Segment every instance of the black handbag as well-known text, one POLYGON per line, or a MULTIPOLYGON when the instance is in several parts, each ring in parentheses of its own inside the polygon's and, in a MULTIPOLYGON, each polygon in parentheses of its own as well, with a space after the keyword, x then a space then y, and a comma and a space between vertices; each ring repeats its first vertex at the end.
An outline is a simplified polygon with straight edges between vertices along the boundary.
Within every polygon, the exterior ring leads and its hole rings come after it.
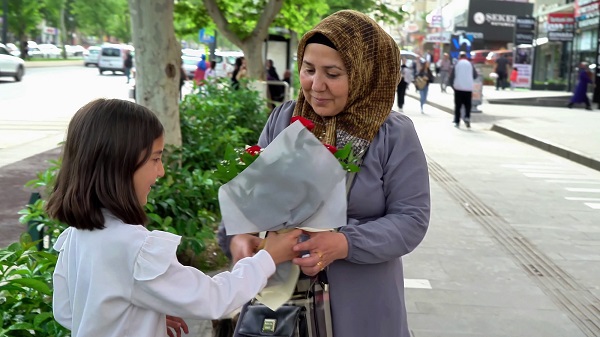
POLYGON ((300 323, 305 320, 305 310, 303 306, 287 305, 283 306, 274 311, 262 304, 249 304, 245 309, 239 321, 238 335, 246 337, 260 337, 264 336, 277 337, 300 337, 304 335, 300 330, 306 324, 300 323))
POLYGON ((325 273, 321 272, 315 277, 311 277, 301 274, 291 299, 284 305, 274 311, 264 305, 254 301, 248 303, 242 307, 236 328, 233 337, 333 337, 332 328, 331 311, 329 303, 329 295, 328 284, 325 273))

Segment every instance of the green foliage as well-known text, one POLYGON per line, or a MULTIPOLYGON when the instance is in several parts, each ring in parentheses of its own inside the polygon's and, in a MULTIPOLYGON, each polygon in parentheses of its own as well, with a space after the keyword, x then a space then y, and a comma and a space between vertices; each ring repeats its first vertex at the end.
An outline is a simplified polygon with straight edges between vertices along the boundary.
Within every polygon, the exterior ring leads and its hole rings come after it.
POLYGON ((148 229, 158 229, 182 235, 182 241, 178 250, 180 261, 201 268, 206 261, 199 258, 214 239, 214 233, 219 218, 218 195, 219 182, 215 180, 213 172, 222 158, 228 146, 240 147, 248 143, 256 142, 268 115, 266 104, 257 92, 249 90, 232 90, 228 84, 222 83, 204 85, 193 94, 187 96, 180 106, 182 148, 169 148, 164 158, 165 174, 149 195, 147 207, 150 220, 148 229))
POLYGON ((8 0, 8 22, 9 30, 15 34, 20 41, 25 41, 28 34, 37 35, 38 30, 37 26, 42 21, 42 11, 44 7, 44 3, 38 0, 8 0))
POLYGON ((57 260, 57 255, 48 252, 38 251, 36 247, 36 242, 32 242, 28 234, 23 234, 19 242, 13 243, 6 248, 0 249, 0 336, 13 337, 39 336, 43 337, 48 336, 60 337, 69 335, 69 331, 61 326, 53 319, 52 310, 52 276, 57 260))
POLYGON ((127 0, 96 0, 92 1, 86 0, 74 0, 71 6, 71 11, 75 17, 79 29, 83 34, 96 36, 101 38, 106 35, 118 37, 121 41, 126 42, 131 41, 131 29, 129 9, 127 0))

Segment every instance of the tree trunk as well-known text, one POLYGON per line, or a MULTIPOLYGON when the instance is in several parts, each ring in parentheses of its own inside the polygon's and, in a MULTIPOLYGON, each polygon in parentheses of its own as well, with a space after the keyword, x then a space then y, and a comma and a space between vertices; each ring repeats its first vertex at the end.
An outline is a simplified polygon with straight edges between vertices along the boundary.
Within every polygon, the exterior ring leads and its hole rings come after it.
POLYGON ((251 78, 259 80, 266 80, 266 74, 263 51, 264 47, 264 44, 262 40, 257 41, 247 40, 242 43, 241 47, 245 57, 247 64, 249 75, 251 78))
POLYGON ((231 30, 225 17, 217 5, 217 0, 203 0, 206 9, 221 33, 231 42, 241 48, 247 61, 249 76, 254 79, 264 80, 266 78, 264 61, 263 48, 264 41, 268 38, 268 28, 273 21, 276 15, 280 12, 283 5, 283 0, 268 0, 260 17, 254 28, 248 37, 241 39, 236 33, 231 30))
POLYGON ((173 17, 174 4, 172 0, 129 0, 131 19, 133 43, 135 48, 136 86, 136 102, 150 109, 157 114, 165 129, 165 143, 180 146, 181 142, 181 135, 178 104, 181 61, 181 48, 174 34, 173 17))
POLYGON ((63 59, 67 59, 67 53, 65 45, 67 44, 68 32, 67 34, 66 28, 64 14, 65 16, 65 11, 66 1, 61 2, 60 13, 60 35, 61 39, 60 43, 62 52, 63 59))

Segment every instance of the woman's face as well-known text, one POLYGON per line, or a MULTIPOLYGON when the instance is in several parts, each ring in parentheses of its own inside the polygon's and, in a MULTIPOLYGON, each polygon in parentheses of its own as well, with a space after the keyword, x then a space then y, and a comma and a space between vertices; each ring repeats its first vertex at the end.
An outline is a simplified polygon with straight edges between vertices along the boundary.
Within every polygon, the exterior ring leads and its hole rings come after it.
POLYGON ((323 117, 330 117, 339 114, 344 108, 348 100, 349 90, 349 76, 339 53, 334 49, 324 45, 316 43, 306 45, 300 72, 300 81, 305 98, 317 114, 323 117))
POLYGON ((152 152, 148 160, 134 172, 133 180, 135 192, 139 202, 143 207, 147 202, 147 197, 152 187, 158 178, 164 176, 164 169, 162 161, 162 155, 164 147, 164 136, 162 136, 153 141, 152 152))

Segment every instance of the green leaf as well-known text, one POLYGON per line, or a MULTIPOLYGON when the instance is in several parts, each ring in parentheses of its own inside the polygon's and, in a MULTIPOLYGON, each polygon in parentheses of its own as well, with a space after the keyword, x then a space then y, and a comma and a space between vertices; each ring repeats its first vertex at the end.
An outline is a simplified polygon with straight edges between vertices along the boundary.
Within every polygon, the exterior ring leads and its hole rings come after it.
POLYGON ((7 281, 10 283, 15 283, 20 285, 25 286, 40 292, 41 293, 47 295, 51 295, 52 293, 50 288, 47 284, 43 282, 38 280, 32 279, 16 278, 18 279, 12 279, 7 281))

